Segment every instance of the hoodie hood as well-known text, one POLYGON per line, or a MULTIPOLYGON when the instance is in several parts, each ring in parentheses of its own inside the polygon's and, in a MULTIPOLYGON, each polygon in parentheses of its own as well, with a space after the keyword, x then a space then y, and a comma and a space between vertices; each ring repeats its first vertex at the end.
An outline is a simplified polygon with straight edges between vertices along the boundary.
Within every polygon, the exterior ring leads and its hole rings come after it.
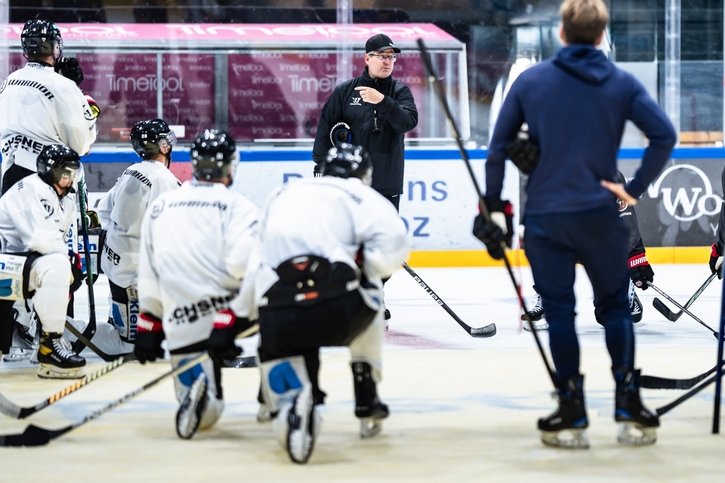
POLYGON ((563 48, 557 53, 553 61, 554 64, 573 75, 587 82, 594 84, 601 84, 614 73, 614 66, 606 57, 603 52, 590 45, 571 45, 563 48))

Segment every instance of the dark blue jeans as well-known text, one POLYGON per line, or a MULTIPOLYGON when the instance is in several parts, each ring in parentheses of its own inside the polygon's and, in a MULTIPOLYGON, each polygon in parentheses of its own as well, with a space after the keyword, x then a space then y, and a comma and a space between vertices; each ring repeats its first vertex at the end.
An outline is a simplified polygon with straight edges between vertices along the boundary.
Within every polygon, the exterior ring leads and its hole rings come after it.
POLYGON ((524 237, 525 251, 531 265, 536 291, 540 294, 549 327, 550 348, 558 378, 561 382, 579 374, 580 352, 575 326, 575 300, 574 284, 576 263, 582 264, 592 285, 596 308, 601 314, 601 321, 605 328, 606 344, 611 357, 613 369, 632 369, 634 361, 634 334, 628 304, 628 275, 626 265, 628 249, 628 230, 613 206, 565 214, 526 215, 524 237))

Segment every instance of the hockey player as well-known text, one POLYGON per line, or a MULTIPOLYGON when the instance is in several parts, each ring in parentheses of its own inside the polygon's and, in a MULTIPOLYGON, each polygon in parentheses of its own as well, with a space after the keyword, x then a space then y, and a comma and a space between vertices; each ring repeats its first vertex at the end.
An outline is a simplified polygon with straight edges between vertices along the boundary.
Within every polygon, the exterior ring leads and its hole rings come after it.
POLYGON ((530 139, 539 149, 538 163, 529 170, 524 225, 525 252, 530 262, 536 288, 541 295, 549 326, 549 342, 556 373, 559 407, 553 414, 538 421, 544 444, 584 448, 589 446, 583 430, 588 426, 583 387, 583 375, 579 373, 580 354, 575 325, 574 273, 577 261, 583 265, 591 282, 605 330, 613 377, 616 383, 614 420, 621 423, 619 443, 639 445, 654 443, 659 418, 642 404, 639 392, 639 371, 634 369, 634 334, 627 301, 627 230, 613 204, 616 198, 633 205, 661 170, 676 141, 676 134, 670 121, 635 78, 617 67, 596 46, 602 41, 609 14, 604 0, 563 0, 560 9, 562 23, 560 36, 564 46, 553 58, 526 69, 514 82, 504 101, 491 138, 486 165, 486 203, 490 217, 476 216, 473 233, 483 241, 494 258, 503 258, 503 242, 510 242, 510 233, 492 220, 511 220, 501 196, 507 147, 516 140, 523 123, 527 123, 530 139), (632 120, 649 140, 640 167, 627 185, 615 183, 617 154, 626 120, 632 120))
MULTIPOLYGON (((287 183, 270 196, 260 220, 260 261, 244 282, 241 296, 232 303, 237 314, 246 313, 236 305, 242 300, 249 306, 258 308, 260 331, 259 357, 264 397, 274 416, 272 423, 280 442, 295 463, 306 463, 311 455, 320 422, 315 406, 325 401, 318 384, 319 349, 324 346, 348 346, 351 351, 355 398, 355 416, 361 420, 361 437, 375 436, 381 429, 381 420, 389 415, 388 407, 380 401, 376 388, 382 377, 382 345, 384 334, 382 299, 382 278, 390 276, 404 262, 409 250, 405 227, 393 206, 371 188, 372 164, 363 147, 344 144, 339 148, 332 148, 323 164, 321 177, 287 183)), ((253 310, 247 314, 253 321, 256 315, 253 310)))
MULTIPOLYGON (((69 225, 75 217, 75 195, 74 182, 81 165, 78 154, 66 146, 48 143, 42 150, 37 159, 37 173, 29 176, 16 183, 0 200, 0 234, 3 256, 24 257, 23 268, 20 272, 20 290, 12 292, 10 299, 31 298, 42 329, 37 355, 39 366, 38 375, 43 378, 81 378, 85 360, 72 351, 68 342, 62 337, 69 294, 69 286, 73 279, 80 277, 80 260, 73 256, 69 264, 69 253, 65 238, 69 225)), ((9 323, 5 316, 12 308, 12 302, 3 300, 1 304, 3 316, 0 320, 1 325, 9 323)), ((7 344, 1 351, 7 351, 7 344)))
MULTIPOLYGON (((190 148, 194 180, 184 182, 180 188, 163 193, 148 207, 142 224, 138 276, 138 289, 140 309, 134 352, 140 362, 152 361, 164 355, 161 344, 166 337, 172 365, 177 367, 207 351, 215 314, 227 307, 229 302, 238 292, 251 249, 256 240, 257 208, 242 195, 226 188, 232 183, 237 157, 234 141, 226 131, 206 130, 195 139, 190 148)), ((177 399, 181 403, 176 416, 176 430, 179 437, 189 440, 197 430, 211 427, 219 418, 223 409, 220 360, 214 357, 175 377, 174 381, 177 399)), ((216 332, 232 332, 231 341, 237 333, 232 325, 216 332)))
POLYGON ((82 156, 88 152, 96 137, 96 120, 100 111, 94 100, 82 92, 77 84, 84 78, 76 58, 63 58, 63 43, 59 29, 50 21, 34 19, 26 21, 21 36, 22 51, 28 62, 24 67, 10 74, 0 87, 0 150, 2 154, 2 193, 7 192, 16 181, 36 171, 36 158, 44 146, 50 144, 64 144, 82 156))
MULTIPOLYGON (((646 252, 639 229, 634 207, 621 200, 617 200, 620 218, 624 219, 629 231, 629 244, 630 248, 627 265, 630 278, 628 294, 629 308, 632 321, 636 323, 642 321, 643 307, 635 291, 635 287, 645 290, 649 287, 647 282, 653 282, 654 272, 647 259, 646 252)), ((537 293, 533 306, 529 311, 535 330, 544 330, 548 328, 548 324, 543 319, 545 314, 541 300, 541 296, 537 293)), ((599 301, 595 298, 594 303, 596 320, 603 325, 600 312, 599 301)), ((616 179, 616 183, 625 183, 625 178, 618 170, 616 179)), ((521 321, 527 320, 527 314, 521 314, 521 321)), ((525 323, 524 328, 530 330, 529 325, 525 323)))
POLYGON ((160 194, 178 188, 181 184, 169 169, 176 138, 168 124, 160 118, 136 122, 131 131, 130 136, 132 147, 142 160, 128 167, 120 176, 99 207, 99 215, 106 233, 101 255, 101 268, 109 280, 111 303, 111 312, 109 323, 116 328, 120 341, 117 352, 132 352, 136 333, 136 325, 138 314, 137 276, 141 226, 146 209, 160 194))

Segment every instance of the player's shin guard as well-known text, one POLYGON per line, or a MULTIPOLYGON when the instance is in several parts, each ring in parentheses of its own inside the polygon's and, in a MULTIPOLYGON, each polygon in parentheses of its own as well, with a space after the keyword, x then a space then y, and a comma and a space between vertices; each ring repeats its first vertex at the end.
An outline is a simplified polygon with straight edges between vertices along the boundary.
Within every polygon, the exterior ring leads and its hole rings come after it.
POLYGON ((656 429, 659 425, 659 419, 657 415, 646 408, 641 402, 639 390, 639 384, 640 370, 613 370, 616 385, 615 404, 615 421, 620 423, 618 442, 622 444, 636 446, 650 445, 656 443, 656 429))
POLYGON ((538 429, 542 432, 541 439, 545 445, 564 448, 579 449, 587 449, 589 445, 585 430, 588 426, 588 422, 583 391, 583 375, 577 375, 565 381, 558 391, 558 400, 559 406, 556 411, 547 417, 538 420, 538 429))
POLYGON ((388 406, 381 402, 378 397, 376 388, 376 384, 372 376, 372 370, 371 365, 365 362, 353 362, 351 365, 354 380, 355 404, 355 416, 360 419, 360 434, 361 438, 367 438, 372 437, 380 433, 382 429, 382 420, 389 416, 389 411, 388 406))
POLYGON ((264 398, 270 406, 272 413, 277 413, 272 422, 273 428, 281 445, 286 449, 291 460, 296 463, 303 464, 309 460, 313 450, 316 437, 319 433, 321 421, 316 411, 312 393, 312 387, 303 357, 293 357, 273 360, 265 362, 260 365, 264 398))
MULTIPOLYGON (((224 407, 223 400, 217 397, 217 386, 216 369, 212 360, 207 360, 180 374, 175 379, 175 389, 180 405, 176 415, 176 427, 177 435, 183 439, 191 439, 199 429, 206 429, 214 425, 220 417, 224 407)), ((193 353, 172 355, 172 366, 177 367, 202 354, 198 352, 193 353)))

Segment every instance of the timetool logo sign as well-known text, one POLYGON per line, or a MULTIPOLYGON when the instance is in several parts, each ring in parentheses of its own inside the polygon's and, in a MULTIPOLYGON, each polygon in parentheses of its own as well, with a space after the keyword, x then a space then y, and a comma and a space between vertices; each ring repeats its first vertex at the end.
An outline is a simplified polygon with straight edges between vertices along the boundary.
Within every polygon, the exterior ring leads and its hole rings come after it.
POLYGON ((662 206, 668 214, 678 221, 685 222, 697 220, 702 217, 718 215, 721 209, 722 197, 713 192, 713 188, 709 178, 703 171, 695 166, 687 164, 669 166, 646 191, 651 198, 657 198, 661 196, 662 206))

